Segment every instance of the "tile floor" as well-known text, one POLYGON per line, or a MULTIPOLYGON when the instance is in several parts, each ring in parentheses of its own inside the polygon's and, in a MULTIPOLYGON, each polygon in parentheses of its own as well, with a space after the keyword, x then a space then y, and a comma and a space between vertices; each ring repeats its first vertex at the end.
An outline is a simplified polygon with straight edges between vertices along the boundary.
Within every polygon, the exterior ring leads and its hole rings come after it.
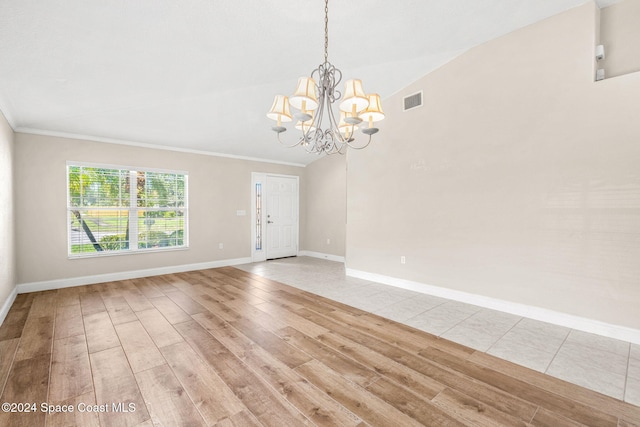
POLYGON ((484 308, 346 276, 343 264, 309 257, 296 257, 242 265, 236 267, 281 282, 411 326, 504 359, 625 401, 640 406, 640 345, 633 344, 484 308))

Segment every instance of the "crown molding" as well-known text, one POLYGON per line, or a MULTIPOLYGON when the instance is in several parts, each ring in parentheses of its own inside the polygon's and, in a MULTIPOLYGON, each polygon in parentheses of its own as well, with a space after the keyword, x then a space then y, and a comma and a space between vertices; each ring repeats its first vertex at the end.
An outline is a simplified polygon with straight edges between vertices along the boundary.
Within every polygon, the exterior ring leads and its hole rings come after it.
POLYGON ((104 143, 124 145, 150 149, 154 149, 217 157, 229 158, 234 159, 299 167, 307 167, 304 164, 252 157, 213 152, 209 151, 184 148, 172 146, 167 146, 156 144, 137 142, 133 141, 109 138, 55 131, 32 128, 24 127, 16 127, 13 132, 20 133, 56 137, 104 143))

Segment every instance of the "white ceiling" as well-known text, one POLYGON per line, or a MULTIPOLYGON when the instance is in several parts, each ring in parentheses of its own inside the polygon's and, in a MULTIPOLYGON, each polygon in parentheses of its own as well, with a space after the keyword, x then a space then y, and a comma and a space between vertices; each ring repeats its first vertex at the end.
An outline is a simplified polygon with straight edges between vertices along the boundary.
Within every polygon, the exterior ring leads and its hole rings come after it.
MULTIPOLYGON (((16 131, 82 136, 113 142, 130 142, 304 164, 317 159, 300 148, 288 149, 279 145, 265 115, 276 93, 291 94, 299 76, 307 75, 323 61, 324 1, 317 0, 0 0, 0 108, 16 131)), ((366 91, 379 92, 383 99, 472 47, 590 0, 331 0, 329 7, 329 61, 342 70, 345 78, 362 78, 366 91)), ((598 0, 600 8, 619 0, 598 0)), ((293 131, 283 135, 293 139, 293 131)))

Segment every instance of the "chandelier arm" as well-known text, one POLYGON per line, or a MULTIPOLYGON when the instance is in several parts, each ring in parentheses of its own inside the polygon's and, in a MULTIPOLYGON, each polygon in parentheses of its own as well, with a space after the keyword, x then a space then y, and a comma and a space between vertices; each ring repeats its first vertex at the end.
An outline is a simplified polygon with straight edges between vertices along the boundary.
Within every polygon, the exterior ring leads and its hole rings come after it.
POLYGON ((334 139, 337 139, 338 143, 341 145, 345 144, 347 141, 346 136, 343 136, 339 129, 339 123, 337 122, 333 113, 333 111, 329 110, 329 116, 330 128, 334 136, 334 139))
POLYGON ((334 96, 333 103, 341 98, 342 94, 337 88, 339 84, 342 80, 342 72, 338 69, 333 66, 332 65, 334 73, 333 74, 334 78, 333 87, 334 87, 333 94, 333 98, 334 96))
MULTIPOLYGON (((318 107, 316 111, 316 113, 314 117, 314 124, 316 129, 321 129, 325 108, 325 97, 321 95, 319 98, 318 107)), ((323 90, 319 87, 318 89, 320 94, 323 94, 323 90)))
POLYGON ((313 119, 312 125, 311 125, 314 130, 313 137, 308 139, 309 145, 308 147, 305 147, 309 153, 319 153, 319 143, 321 143, 323 137, 322 126, 324 114, 324 98, 320 97, 319 100, 319 104, 313 119))
POLYGON ((314 153, 319 154, 326 153, 330 150, 333 143, 332 141, 332 137, 328 130, 324 131, 318 131, 317 138, 314 144, 314 153))
POLYGON ((323 139, 322 138, 322 133, 320 130, 316 129, 316 130, 313 137, 313 141, 305 145, 304 147, 307 152, 311 154, 319 154, 321 151, 318 146, 318 141, 323 139))
POLYGON ((335 130, 328 130, 331 134, 331 139, 330 137, 331 144, 326 151, 329 155, 329 153, 333 154, 337 152, 339 152, 340 147, 344 144, 341 143, 340 137, 340 133, 336 134, 335 130))
POLYGON ((303 146, 306 152, 310 154, 314 154, 314 149, 315 145, 313 144, 308 144, 303 146))
POLYGON ((340 155, 344 154, 346 144, 342 143, 338 144, 334 144, 331 151, 326 154, 332 155, 330 154, 340 154, 340 155))
POLYGON ((357 146, 352 145, 350 142, 346 142, 350 149, 351 148, 356 150, 360 150, 365 148, 370 144, 372 139, 372 135, 369 135, 368 138, 367 143, 364 145, 359 147, 357 146))
POLYGON ((304 140, 304 136, 299 138, 297 142, 292 145, 289 145, 289 144, 282 141, 280 137, 280 135, 282 132, 278 133, 277 132, 277 136, 278 142, 285 146, 287 148, 292 148, 302 144, 304 140))

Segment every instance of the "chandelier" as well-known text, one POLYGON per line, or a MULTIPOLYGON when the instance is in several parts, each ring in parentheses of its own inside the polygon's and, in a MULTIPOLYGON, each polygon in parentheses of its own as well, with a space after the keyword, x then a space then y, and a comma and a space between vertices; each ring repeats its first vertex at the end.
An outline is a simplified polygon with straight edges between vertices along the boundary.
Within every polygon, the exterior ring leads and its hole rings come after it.
POLYGON ((342 72, 328 61, 328 0, 325 0, 325 27, 324 62, 311 73, 311 77, 300 77, 295 92, 291 97, 277 94, 267 117, 278 122, 272 129, 276 133, 279 142, 291 148, 301 145, 310 153, 343 154, 347 148, 362 149, 369 145, 372 135, 378 132, 378 128, 374 127, 373 123, 382 120, 384 117, 379 94, 364 94, 361 79, 346 80, 343 94, 336 89, 342 78, 342 72), (301 133, 298 139, 294 144, 287 144, 281 140, 281 134, 287 130, 282 124, 291 121, 296 120, 294 127, 301 133), (355 133, 358 128, 368 137, 365 142, 355 143, 355 133), (336 120, 333 105, 342 98, 339 107, 339 120, 336 120), (291 106, 295 114, 291 115, 291 106))

